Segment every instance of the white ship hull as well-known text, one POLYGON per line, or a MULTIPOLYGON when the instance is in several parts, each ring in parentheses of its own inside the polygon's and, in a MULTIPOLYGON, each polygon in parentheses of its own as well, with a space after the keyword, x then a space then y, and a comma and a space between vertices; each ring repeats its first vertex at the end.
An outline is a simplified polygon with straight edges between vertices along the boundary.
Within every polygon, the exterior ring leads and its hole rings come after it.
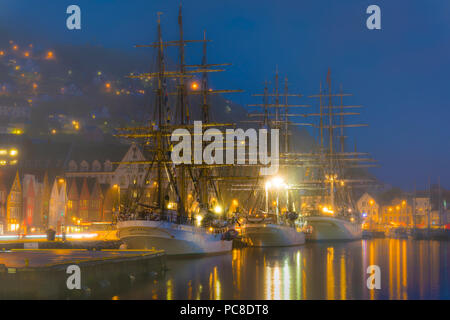
POLYGON ((221 240, 222 235, 209 232, 204 229, 188 225, 182 225, 164 221, 129 220, 131 221, 122 221, 117 224, 118 232, 118 237, 127 245, 127 249, 154 249, 164 250, 167 255, 198 255, 215 254, 231 252, 232 248, 232 241, 221 240))
POLYGON ((246 244, 252 247, 274 247, 295 246, 305 244, 305 236, 303 232, 297 230, 296 228, 292 227, 274 224, 250 223, 242 225, 241 232, 243 240, 246 244))
POLYGON ((305 218, 306 223, 312 227, 312 233, 307 236, 308 240, 315 241, 338 240, 357 240, 362 239, 362 233, 361 224, 355 223, 345 220, 332 217, 320 216, 310 216, 305 218))

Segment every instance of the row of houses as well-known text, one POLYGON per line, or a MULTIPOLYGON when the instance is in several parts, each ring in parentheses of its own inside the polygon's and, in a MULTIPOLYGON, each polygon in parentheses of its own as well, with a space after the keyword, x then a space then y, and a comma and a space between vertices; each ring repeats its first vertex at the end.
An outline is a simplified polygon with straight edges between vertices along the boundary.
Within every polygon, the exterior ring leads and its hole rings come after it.
MULTIPOLYGON (((59 148, 59 153, 47 154, 48 160, 44 154, 33 154, 29 148, 18 146, 18 165, 0 167, 0 234, 6 232, 31 232, 35 230, 44 230, 49 227, 58 228, 62 225, 76 225, 82 222, 111 221, 120 202, 126 194, 130 184, 142 183, 145 176, 145 166, 141 164, 129 164, 133 162, 146 160, 143 154, 135 144, 130 145, 100 146, 71 146, 63 150, 59 148)), ((154 184, 147 181, 148 185, 142 201, 149 203, 154 202, 152 188, 156 188, 154 184)), ((44 146, 43 150, 49 150, 48 146, 44 146)))
MULTIPOLYGON (((445 197, 438 199, 425 192, 420 192, 414 195, 407 194, 385 201, 376 196, 366 192, 360 197, 356 203, 358 210, 367 222, 389 225, 411 227, 411 226, 428 227, 443 225, 449 223, 450 214, 445 197)), ((443 193, 440 189, 438 192, 443 193)))

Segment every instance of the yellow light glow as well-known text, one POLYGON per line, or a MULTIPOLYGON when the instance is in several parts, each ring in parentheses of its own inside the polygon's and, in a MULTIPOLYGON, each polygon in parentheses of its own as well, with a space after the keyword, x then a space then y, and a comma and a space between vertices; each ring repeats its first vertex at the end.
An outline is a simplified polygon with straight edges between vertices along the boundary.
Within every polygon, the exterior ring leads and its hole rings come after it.
POLYGON ((217 214, 221 214, 223 212, 223 208, 219 205, 218 205, 214 207, 214 212, 217 214))
POLYGON ((46 59, 53 59, 54 57, 54 53, 52 51, 48 51, 46 57, 46 59))
POLYGON ((1 150, 0 151, 0 155, 5 155, 9 152, 8 151, 3 149, 1 150))
POLYGON ((213 232, 214 229, 211 227, 209 229, 210 232, 213 232))
POLYGON ((192 90, 197 90, 199 86, 198 87, 198 83, 194 82, 192 82, 191 87, 192 90))
POLYGON ((11 149, 9 153, 11 157, 12 155, 13 157, 18 155, 18 150, 16 149, 11 149))
POLYGON ((233 199, 232 204, 234 206, 238 206, 239 203, 237 199, 233 199))
POLYGON ((200 226, 203 219, 203 216, 199 215, 198 214, 195 218, 196 220, 197 226, 200 226))
POLYGON ((284 182, 282 178, 278 177, 276 177, 272 179, 272 185, 273 183, 274 187, 279 188, 283 186, 284 186, 284 182))

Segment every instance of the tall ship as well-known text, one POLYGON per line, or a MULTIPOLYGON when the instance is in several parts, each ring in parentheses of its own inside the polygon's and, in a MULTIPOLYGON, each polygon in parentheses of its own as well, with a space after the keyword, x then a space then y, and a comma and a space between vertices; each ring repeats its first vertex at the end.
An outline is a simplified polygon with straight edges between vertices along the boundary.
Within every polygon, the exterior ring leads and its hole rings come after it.
MULTIPOLYGON (((243 187, 250 191, 251 196, 247 203, 246 213, 241 220, 240 233, 242 240, 247 246, 256 247, 274 247, 297 246, 305 243, 305 234, 299 220, 299 215, 295 211, 295 206, 290 202, 291 194, 290 184, 282 177, 288 177, 291 169, 284 163, 279 163, 279 172, 273 176, 257 177, 255 183, 246 186, 240 185, 237 190, 241 192, 243 187)), ((262 104, 247 105, 258 109, 248 113, 249 117, 255 117, 260 118, 255 121, 250 120, 249 122, 256 122, 261 128, 269 130, 276 129, 280 133, 281 149, 281 158, 289 153, 289 131, 288 126, 289 122, 286 115, 290 108, 303 107, 302 105, 293 105, 288 103, 288 97, 301 97, 301 94, 292 94, 288 92, 287 78, 285 81, 284 91, 280 93, 279 84, 279 73, 276 69, 273 92, 269 93, 268 83, 266 81, 263 94, 254 94, 263 98, 262 104)))
POLYGON ((230 64, 208 64, 206 58, 207 42, 206 35, 200 40, 184 40, 182 10, 180 5, 178 20, 180 39, 173 41, 163 41, 162 37, 160 13, 158 12, 157 41, 148 45, 136 46, 153 48, 156 52, 156 70, 142 74, 131 74, 130 77, 149 82, 154 90, 153 117, 142 127, 119 128, 117 136, 139 143, 148 156, 149 161, 134 161, 122 164, 132 167, 139 166, 145 169, 145 174, 134 177, 133 186, 127 190, 127 195, 123 197, 117 222, 118 236, 129 249, 162 249, 169 255, 194 255, 226 253, 232 251, 232 242, 236 231, 223 213, 219 189, 216 182, 212 178, 217 169, 213 165, 195 164, 175 164, 170 160, 174 145, 171 137, 174 130, 181 129, 194 136, 194 126, 190 117, 196 104, 190 105, 190 95, 196 95, 204 128, 213 127, 225 127, 229 124, 213 123, 209 120, 209 95, 232 92, 238 92, 242 90, 214 90, 208 87, 208 73, 225 71, 216 67, 230 64), (201 63, 189 66, 185 61, 185 46, 198 42, 203 45, 203 55, 201 63), (178 51, 178 66, 176 70, 168 70, 168 61, 165 50, 174 46, 178 51), (201 83, 195 81, 195 74, 201 76, 201 83))
POLYGON ((304 182, 299 187, 306 189, 301 198, 302 216, 305 226, 309 228, 307 239, 312 241, 333 240, 357 240, 362 238, 362 218, 353 199, 354 192, 359 188, 375 183, 365 168, 376 166, 373 159, 369 158, 367 153, 358 152, 355 145, 354 151, 348 151, 348 146, 344 129, 359 127, 367 125, 353 122, 348 123, 344 120, 349 116, 359 115, 360 113, 354 111, 362 107, 358 105, 343 105, 343 98, 352 94, 342 92, 342 86, 339 92, 333 92, 331 84, 331 73, 329 69, 327 77, 327 87, 323 88, 320 84, 320 93, 309 97, 319 99, 319 109, 317 113, 304 114, 304 117, 312 117, 319 120, 311 123, 312 127, 318 129, 318 141, 316 149, 312 153, 293 155, 298 159, 302 159, 305 170, 304 182))

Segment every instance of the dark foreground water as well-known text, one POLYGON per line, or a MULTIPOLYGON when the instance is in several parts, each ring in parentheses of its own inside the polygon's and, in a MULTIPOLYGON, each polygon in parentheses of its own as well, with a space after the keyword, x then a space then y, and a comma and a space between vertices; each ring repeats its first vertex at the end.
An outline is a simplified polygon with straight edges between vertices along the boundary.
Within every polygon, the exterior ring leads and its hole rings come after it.
POLYGON ((135 286, 125 292, 116 293, 110 298, 119 299, 298 299, 450 299, 450 255, 448 242, 387 239, 378 239, 351 242, 331 243, 311 243, 300 247, 288 248, 254 249, 249 248, 235 250, 230 254, 197 259, 169 260, 168 265, 170 270, 163 276, 135 286), (366 272, 368 265, 379 265, 381 272, 381 290, 368 290, 366 283, 369 276, 366 272))

